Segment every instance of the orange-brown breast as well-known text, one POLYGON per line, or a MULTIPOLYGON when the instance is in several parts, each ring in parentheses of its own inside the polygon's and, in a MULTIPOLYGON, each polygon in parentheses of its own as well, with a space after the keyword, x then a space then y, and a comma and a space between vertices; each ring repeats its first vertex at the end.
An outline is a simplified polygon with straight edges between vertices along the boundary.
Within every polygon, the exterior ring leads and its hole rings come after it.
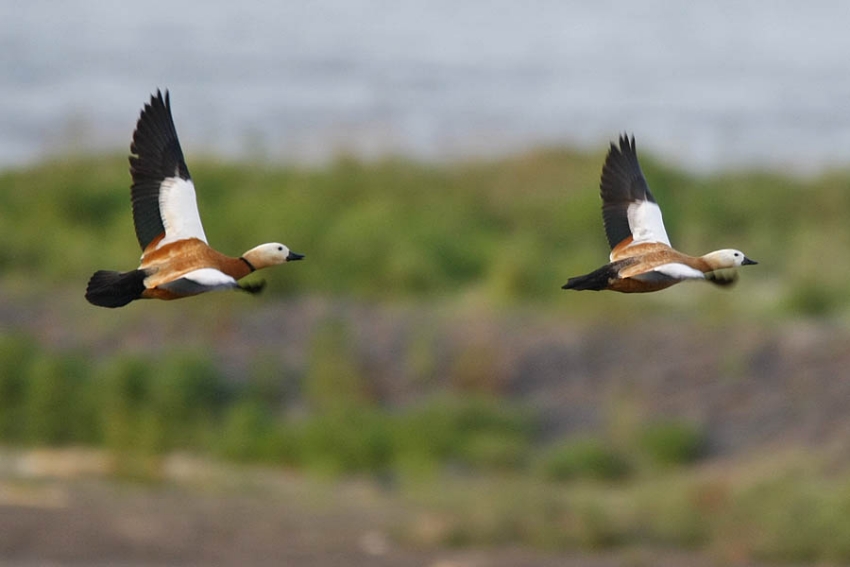
MULTIPOLYGON (((148 271, 152 274, 146 278, 145 285, 150 290, 160 285, 177 279, 189 272, 203 268, 214 268, 238 280, 250 273, 250 268, 243 260, 225 255, 213 249, 200 239, 193 238, 177 241, 156 249, 156 244, 162 239, 158 237, 146 249, 142 257, 140 268, 148 271)), ((145 292, 145 297, 157 297, 163 299, 168 299, 173 297, 159 297, 159 295, 149 295, 145 292)), ((163 290, 157 290, 158 294, 169 295, 163 290)))

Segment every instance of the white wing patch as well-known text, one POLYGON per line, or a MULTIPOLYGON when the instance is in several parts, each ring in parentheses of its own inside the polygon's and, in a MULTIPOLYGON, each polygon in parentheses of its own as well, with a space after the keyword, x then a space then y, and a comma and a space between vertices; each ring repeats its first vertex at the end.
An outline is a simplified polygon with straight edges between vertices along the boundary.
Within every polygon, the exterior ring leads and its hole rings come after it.
POLYGON ((652 242, 662 243, 671 246, 670 242, 665 229, 660 208, 656 203, 645 200, 632 202, 628 207, 627 212, 629 225, 632 235, 633 240, 632 244, 638 244, 652 242))
POLYGON ((232 277, 218 270, 211 268, 201 268, 187 273, 175 280, 157 286, 180 295, 193 295, 209 291, 231 289, 238 287, 237 281, 232 277))
POLYGON ((678 280, 685 279, 704 279, 705 277, 704 273, 696 269, 681 263, 668 263, 657 267, 651 271, 657 272, 678 280))
POLYGON ((189 238, 196 238, 208 243, 206 238, 198 210, 193 182, 179 177, 170 177, 162 180, 159 196, 159 206, 165 232, 165 236, 159 243, 157 248, 169 243, 189 238))

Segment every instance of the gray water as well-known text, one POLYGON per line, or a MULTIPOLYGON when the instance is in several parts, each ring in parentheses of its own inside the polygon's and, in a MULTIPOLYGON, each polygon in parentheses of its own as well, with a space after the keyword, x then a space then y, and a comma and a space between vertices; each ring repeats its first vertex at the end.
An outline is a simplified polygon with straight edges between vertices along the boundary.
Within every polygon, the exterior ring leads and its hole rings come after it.
POLYGON ((700 171, 749 166, 808 172, 850 164, 850 3, 837 0, 670 2, 666 0, 573 2, 552 0, 306 1, 202 1, 148 0, 142 4, 95 0, 0 0, 0 165, 24 164, 49 155, 105 150, 126 151, 140 107, 157 87, 170 88, 177 127, 186 153, 214 152, 230 157, 313 162, 344 153, 370 158, 391 153, 426 159, 463 159, 470 156, 493 156, 543 145, 566 144, 601 152, 623 130, 635 133, 639 146, 668 161, 700 171))

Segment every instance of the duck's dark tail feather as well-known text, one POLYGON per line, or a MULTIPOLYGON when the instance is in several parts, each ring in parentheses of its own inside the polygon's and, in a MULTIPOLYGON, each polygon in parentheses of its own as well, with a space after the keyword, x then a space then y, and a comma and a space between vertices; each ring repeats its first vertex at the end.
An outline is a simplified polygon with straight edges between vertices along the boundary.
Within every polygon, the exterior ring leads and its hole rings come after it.
POLYGON ((584 290, 591 290, 598 291, 607 289, 611 281, 617 278, 618 272, 618 267, 614 264, 608 264, 588 274, 570 278, 566 284, 562 286, 562 289, 584 290))
POLYGON ((89 280, 85 296, 88 301, 94 305, 111 308, 121 307, 140 297, 145 288, 144 281, 146 274, 143 270, 137 270, 122 272, 102 270, 95 272, 89 280))

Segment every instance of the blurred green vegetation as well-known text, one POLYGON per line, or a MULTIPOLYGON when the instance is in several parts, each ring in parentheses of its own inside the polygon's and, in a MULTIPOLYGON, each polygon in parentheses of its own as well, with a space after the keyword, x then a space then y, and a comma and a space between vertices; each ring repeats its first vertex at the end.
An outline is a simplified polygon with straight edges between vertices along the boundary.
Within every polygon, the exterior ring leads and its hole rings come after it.
MULTIPOLYGON (((715 549, 721 556, 829 562, 850 562, 850 496, 846 479, 796 478, 752 483, 705 479, 697 473, 706 451, 706 431, 698 424, 681 421, 612 423, 610 435, 552 440, 541 433, 541 417, 534 409, 500 398, 498 355, 485 341, 457 354, 443 369, 448 387, 402 407, 384 407, 345 327, 332 320, 314 332, 302 374, 258 360, 241 382, 228 379, 205 350, 176 347, 152 355, 47 349, 39 341, 4 324, 0 328, 0 445, 21 446, 99 446, 111 455, 117 475, 155 480, 165 454, 185 451, 243 463, 274 465, 327 476, 356 475, 390 478, 421 487, 438 521, 422 534, 415 522, 398 527, 402 538, 441 545, 508 543, 593 549, 641 543, 715 549)), ((222 163, 204 158, 189 160, 211 245, 235 256, 260 242, 278 240, 307 255, 307 261, 265 275, 270 296, 325 294, 373 301, 457 299, 465 303, 569 309, 571 316, 627 315, 622 298, 566 295, 559 288, 568 277, 592 270, 607 259, 597 187, 603 155, 547 150, 495 161, 427 165, 394 158, 367 164, 343 158, 322 168, 222 163)), ((846 317, 850 243, 850 173, 839 172, 808 179, 748 172, 698 177, 664 166, 642 154, 643 166, 676 247, 695 254, 734 245, 761 262, 741 277, 748 294, 705 287, 689 296, 688 311, 704 317, 846 317)), ((97 268, 131 269, 139 254, 132 227, 125 157, 62 160, 0 173, 0 291, 27 289, 26 301, 56 289, 81 301, 86 279, 97 268)), ((424 384, 439 368, 426 332, 410 341, 405 363, 424 384)), ((640 303, 629 299, 630 309, 676 305, 677 292, 665 292, 640 303)))
POLYGON ((567 441, 549 449, 541 459, 541 466, 544 475, 551 480, 564 481, 585 478, 599 480, 615 480, 625 478, 630 473, 630 465, 627 459, 610 444, 601 439, 595 438, 585 438, 567 441))
POLYGON ((336 377, 356 367, 358 360, 352 353, 336 355, 345 328, 335 323, 316 331, 314 353, 292 394, 274 385, 263 366, 237 383, 217 369, 212 359, 196 351, 175 349, 151 358, 117 353, 93 360, 76 351, 44 351, 34 339, 21 334, 0 334, 0 444, 22 446, 59 446, 78 445, 102 447, 114 455, 118 473, 143 476, 156 470, 157 458, 177 450, 212 455, 239 462, 276 464, 328 474, 395 474, 416 479, 438 476, 447 470, 530 475, 555 481, 582 479, 624 481, 641 474, 645 463, 663 457, 666 465, 684 465, 693 461, 690 442, 683 443, 680 432, 687 432, 686 439, 702 437, 697 425, 681 421, 649 425, 635 430, 625 449, 608 439, 587 437, 550 442, 541 430, 541 416, 532 408, 496 396, 451 385, 405 407, 385 407, 368 392, 368 381, 343 379, 336 390, 328 374, 331 367, 336 377), (655 432, 651 444, 645 441, 647 431, 655 432))
POLYGON ((648 456, 655 465, 667 466, 685 464, 696 461, 706 449, 707 441, 704 431, 694 423, 670 420, 649 423, 642 427, 637 440, 642 452, 648 456))
POLYGON ((552 549, 581 549, 591 551, 607 549, 656 546, 709 551, 719 564, 781 563, 838 565, 850 562, 850 498, 850 477, 787 463, 765 475, 764 471, 754 477, 745 465, 719 474, 696 469, 658 476, 639 476, 627 482, 576 481, 554 485, 526 477, 476 479, 450 478, 441 483, 439 490, 412 491, 411 499, 428 510, 399 527, 399 538, 418 545, 454 545, 523 544, 552 549))
POLYGON ((412 491, 408 497, 426 510, 399 527, 399 538, 417 545, 446 546, 458 545, 521 544, 550 549, 581 549, 591 551, 618 548, 657 546, 707 550, 719 564, 745 564, 766 562, 837 565, 850 561, 849 477, 815 470, 800 471, 799 466, 786 463, 769 475, 753 477, 746 466, 719 474, 697 470, 684 471, 660 476, 639 476, 627 482, 574 481, 555 485, 526 477, 475 479, 447 478, 437 490, 412 491))
MULTIPOLYGON (((629 432, 616 431, 616 438, 589 435, 553 440, 542 429, 541 415, 530 407, 486 394, 473 395, 461 385, 404 407, 385 408, 368 391, 365 380, 343 380, 342 402, 332 403, 326 358, 344 341, 345 328, 332 323, 317 330, 311 360, 295 387, 283 388, 263 363, 239 383, 229 379, 202 353, 175 348, 153 357, 115 353, 95 359, 75 351, 47 351, 33 338, 17 333, 0 333, 0 445, 18 447, 99 446, 109 455, 115 475, 149 482, 161 479, 166 456, 179 451, 246 464, 272 465, 326 477, 355 475, 398 487, 398 495, 412 511, 393 534, 401 541, 426 546, 527 545, 550 549, 600 549, 653 545, 708 550, 725 560, 746 558, 803 562, 849 562, 850 479, 829 467, 821 474, 806 455, 807 469, 768 465, 769 474, 748 471, 747 465, 731 469, 703 467, 705 432, 698 424, 681 420, 637 421, 629 432), (304 399, 304 405, 288 403, 293 395, 304 399)), ((333 368, 356 376, 357 356, 344 352, 333 368)))
MULTIPOLYGON (((199 206, 211 244, 234 256, 261 242, 278 240, 307 255, 307 261, 267 276, 270 294, 303 293, 345 295, 367 299, 422 298, 477 295, 493 303, 565 303, 559 287, 569 276, 588 272, 604 262, 608 252, 601 222, 598 181, 604 153, 584 154, 563 150, 542 150, 500 160, 429 164, 394 158, 367 163, 342 158, 321 168, 225 163, 200 157, 189 159, 198 192, 199 206)), ((759 312, 814 316, 847 314, 842 284, 850 275, 850 263, 835 260, 850 254, 850 174, 837 172, 809 179, 753 172, 695 176, 661 165, 645 154, 640 157, 649 182, 665 214, 665 222, 675 246, 696 255, 721 247, 738 247, 761 262, 758 268, 746 269, 744 279, 752 290, 748 302, 715 288, 707 301, 693 303, 706 311, 731 301, 727 312, 759 312)), ((124 157, 66 159, 0 173, 0 281, 26 281, 33 286, 51 286, 63 281, 80 288, 95 268, 131 269, 140 254, 134 237, 129 204, 129 175, 124 157)), ((569 301, 571 310, 596 301, 586 293, 580 301, 569 301)))
MULTIPOLYGON (((485 471, 518 471, 524 468, 535 442, 537 418, 530 410, 490 397, 441 394, 401 410, 384 408, 365 394, 366 382, 342 382, 338 400, 333 401, 333 384, 328 383, 328 361, 335 346, 324 329, 317 332, 317 351, 298 387, 305 393, 305 411, 286 411, 283 393, 271 391, 262 371, 237 384, 216 369, 210 358, 197 352, 177 350, 150 360, 138 355, 115 354, 93 362, 75 352, 54 353, 40 349, 34 339, 21 335, 0 335, 0 444, 23 446, 56 446, 83 445, 104 447, 115 457, 116 472, 132 476, 155 476, 158 458, 177 450, 212 455, 239 462, 279 464, 332 475, 397 473, 414 477, 437 475, 446 466, 485 471)), ((332 369, 343 369, 355 359, 344 356, 332 369)))

